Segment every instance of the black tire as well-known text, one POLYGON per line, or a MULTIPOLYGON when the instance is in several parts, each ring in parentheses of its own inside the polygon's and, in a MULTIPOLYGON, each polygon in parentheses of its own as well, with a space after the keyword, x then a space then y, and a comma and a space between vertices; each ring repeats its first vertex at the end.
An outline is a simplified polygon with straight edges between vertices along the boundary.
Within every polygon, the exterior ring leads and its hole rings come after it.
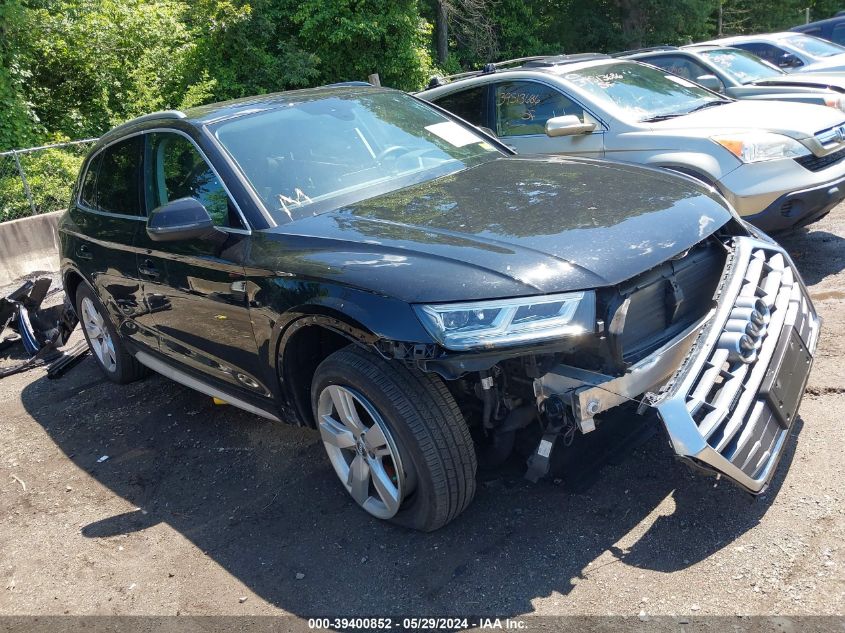
POLYGON ((108 379, 118 384, 125 384, 136 381, 149 375, 149 370, 138 362, 128 351, 123 341, 117 332, 109 316, 108 312, 91 288, 84 284, 80 284, 75 297, 75 308, 80 321, 80 326, 91 351, 92 356, 108 379), (111 370, 107 367, 94 351, 91 339, 83 321, 83 310, 82 305, 84 299, 89 299, 101 317, 113 344, 115 355, 115 366, 111 370))
POLYGON ((466 423, 452 395, 439 377, 410 368, 398 362, 386 360, 353 344, 332 354, 317 367, 312 384, 312 405, 316 420, 319 395, 327 386, 336 385, 353 389, 368 399, 382 417, 396 443, 406 479, 413 482, 413 489, 406 494, 398 511, 389 521, 415 530, 434 531, 455 519, 470 503, 475 493, 477 462, 473 443, 466 423))

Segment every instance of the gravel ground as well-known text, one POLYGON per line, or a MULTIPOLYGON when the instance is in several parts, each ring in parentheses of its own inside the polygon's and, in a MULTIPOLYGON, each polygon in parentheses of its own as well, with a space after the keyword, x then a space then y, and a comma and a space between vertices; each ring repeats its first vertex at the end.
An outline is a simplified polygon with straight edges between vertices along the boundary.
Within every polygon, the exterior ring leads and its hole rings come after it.
POLYGON ((675 461, 659 432, 622 452, 565 475, 562 481, 530 485, 511 473, 483 480, 474 503, 456 522, 433 534, 412 533, 371 520, 346 497, 326 460, 316 432, 275 424, 225 406, 158 376, 122 388, 106 382, 89 356, 60 380, 48 380, 41 368, 0 381, 0 615, 52 614, 111 615, 261 615, 490 614, 499 616, 593 614, 649 617, 662 614, 845 614, 845 469, 842 458, 845 369, 842 333, 845 329, 845 205, 813 227, 783 240, 795 257, 825 322, 820 350, 788 449, 769 491, 756 501, 725 482, 695 475, 675 461))

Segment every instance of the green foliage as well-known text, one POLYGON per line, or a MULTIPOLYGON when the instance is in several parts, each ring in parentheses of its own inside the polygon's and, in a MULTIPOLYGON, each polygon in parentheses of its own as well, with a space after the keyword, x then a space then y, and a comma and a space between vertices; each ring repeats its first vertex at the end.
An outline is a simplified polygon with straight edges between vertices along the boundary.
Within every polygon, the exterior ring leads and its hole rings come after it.
POLYGON ((22 146, 34 141, 40 129, 39 122, 25 98, 22 88, 28 74, 18 61, 19 42, 23 34, 22 28, 25 14, 23 7, 18 0, 8 0, 0 6, 0 150, 22 146))
POLYGON ((754 33, 785 30, 791 27, 804 22, 804 10, 810 3, 805 0, 782 0, 772 3, 763 3, 753 0, 723 0, 722 4, 723 16, 723 34, 754 33))
POLYGON ((229 0, 199 0, 188 4, 184 10, 185 19, 193 35, 195 45, 188 55, 186 62, 186 76, 188 84, 183 105, 195 105, 204 97, 206 102, 234 98, 310 85, 317 80, 319 58, 299 48, 297 36, 292 30, 289 17, 294 8, 288 0, 253 0, 249 3, 229 0))
POLYGON ((842 0, 812 0, 809 2, 804 2, 805 6, 809 6, 811 10, 810 15, 811 20, 815 21, 832 17, 839 11, 845 9, 842 0))
POLYGON ((521 0, 1 0, 0 5, 0 150, 68 138, 94 137, 130 117, 161 108, 185 108, 215 101, 345 80, 362 80, 378 72, 384 85, 410 90, 422 88, 433 73, 434 27, 439 7, 448 7, 448 50, 440 71, 455 72, 489 61, 538 54, 591 51, 613 51, 642 45, 679 44, 715 36, 720 5, 726 32, 755 32, 787 28, 804 20, 804 7, 810 6, 812 20, 828 17, 842 7, 841 0, 521 0))
POLYGON ((560 44, 553 39, 547 42, 543 36, 550 17, 543 14, 543 9, 547 7, 548 3, 530 2, 522 0, 501 0, 492 6, 493 20, 496 30, 496 36, 501 59, 510 59, 541 54, 558 54, 561 49, 560 44))
POLYGON ((416 0, 301 0, 293 17, 294 22, 298 27, 301 45, 320 59, 319 79, 325 82, 352 80, 366 80, 369 74, 378 73, 383 84, 407 90, 418 89, 428 79, 432 67, 431 56, 428 48, 431 36, 431 25, 420 18, 416 0))
POLYGON ((589 3, 578 0, 566 0, 557 4, 562 10, 552 19, 550 29, 567 53, 601 51, 616 51, 645 46, 665 44, 675 45, 684 44, 712 36, 712 13, 718 7, 717 0, 597 0, 589 3))
MULTIPOLYGON (((49 149, 29 154, 20 154, 19 159, 23 168, 37 212, 44 213, 67 208, 70 195, 84 155, 84 149, 70 147, 49 149)), ((22 181, 12 156, 0 157, 0 222, 31 215, 31 208, 25 193, 22 181)))
POLYGON ((32 3, 25 16, 29 39, 21 45, 17 55, 30 74, 23 86, 27 99, 46 130, 75 138, 100 134, 116 123, 141 113, 169 106, 181 89, 182 60, 191 43, 186 28, 179 18, 181 4, 173 0, 146 2, 138 0, 44 0, 32 3))

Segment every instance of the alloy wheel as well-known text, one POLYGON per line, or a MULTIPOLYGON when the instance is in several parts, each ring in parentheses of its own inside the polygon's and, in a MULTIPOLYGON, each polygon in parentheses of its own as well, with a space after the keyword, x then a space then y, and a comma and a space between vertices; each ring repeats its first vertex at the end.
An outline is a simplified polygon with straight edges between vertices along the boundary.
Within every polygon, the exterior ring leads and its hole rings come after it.
POLYGON ((320 394, 318 402, 318 423, 322 439, 331 462, 339 478, 355 501, 370 514, 382 519, 389 519, 396 515, 404 499, 404 475, 398 451, 387 426, 374 406, 361 394, 349 388, 337 385, 328 385, 320 394))
POLYGON ((117 364, 114 343, 103 318, 91 299, 86 296, 81 300, 81 319, 89 340, 90 347, 101 364, 108 372, 116 372, 117 364))

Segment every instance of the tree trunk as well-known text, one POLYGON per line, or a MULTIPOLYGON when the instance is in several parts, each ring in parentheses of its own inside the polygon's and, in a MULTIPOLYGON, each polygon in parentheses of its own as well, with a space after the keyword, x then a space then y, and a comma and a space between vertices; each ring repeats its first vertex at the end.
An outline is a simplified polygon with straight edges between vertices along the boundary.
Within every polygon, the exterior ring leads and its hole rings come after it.
POLYGON ((448 56, 448 18, 446 4, 445 0, 436 0, 436 55, 438 64, 442 65, 445 64, 448 56))
POLYGON ((626 45, 630 48, 638 48, 642 46, 645 17, 641 0, 617 0, 617 5, 620 12, 622 31, 626 41, 626 45))

